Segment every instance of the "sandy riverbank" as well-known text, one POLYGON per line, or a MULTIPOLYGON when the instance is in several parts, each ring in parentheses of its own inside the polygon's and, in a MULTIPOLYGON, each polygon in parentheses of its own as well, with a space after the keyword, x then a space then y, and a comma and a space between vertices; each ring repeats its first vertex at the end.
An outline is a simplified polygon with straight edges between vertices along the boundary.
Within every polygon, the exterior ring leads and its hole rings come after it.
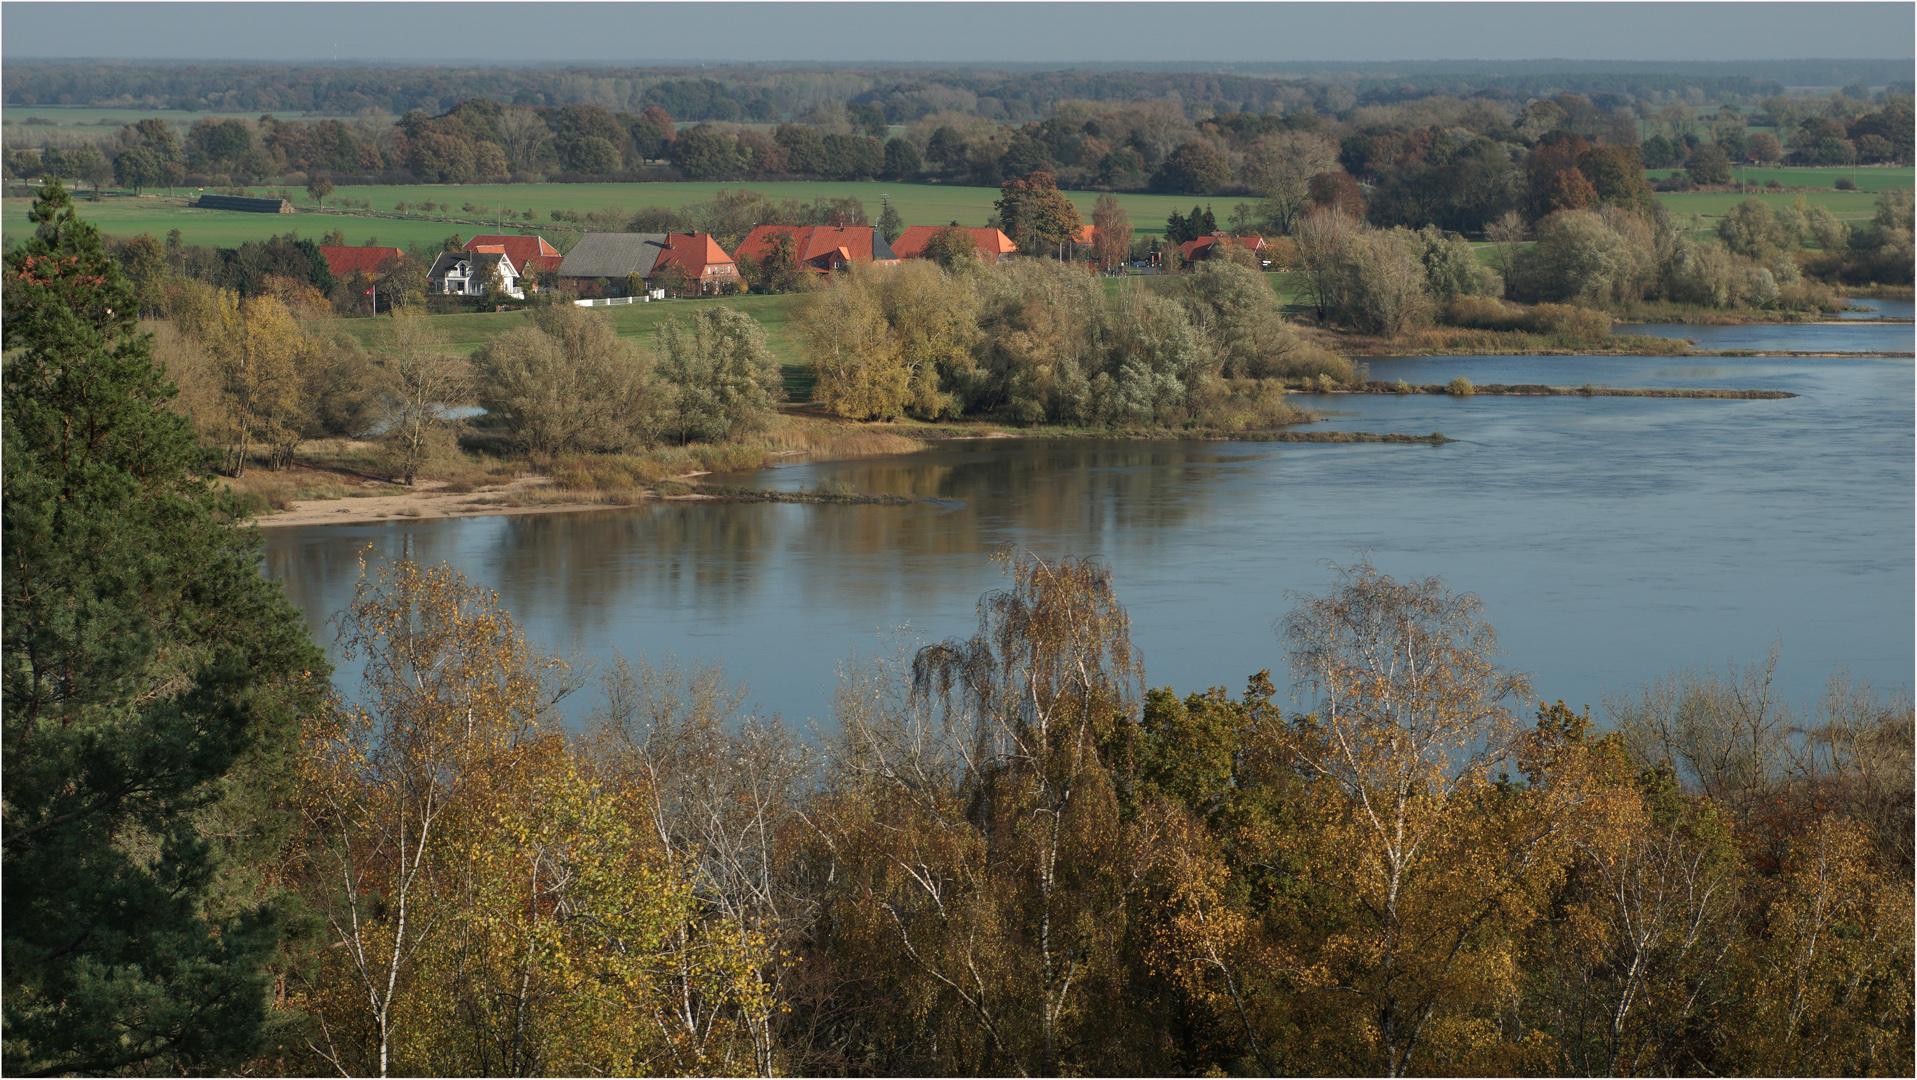
POLYGON ((449 486, 445 481, 421 481, 415 489, 398 494, 348 498, 293 501, 289 508, 257 519, 254 523, 263 528, 370 523, 391 520, 418 520, 508 514, 554 513, 600 508, 604 505, 582 501, 508 506, 507 501, 550 485, 549 477, 533 476, 471 491, 453 492, 438 490, 449 486))

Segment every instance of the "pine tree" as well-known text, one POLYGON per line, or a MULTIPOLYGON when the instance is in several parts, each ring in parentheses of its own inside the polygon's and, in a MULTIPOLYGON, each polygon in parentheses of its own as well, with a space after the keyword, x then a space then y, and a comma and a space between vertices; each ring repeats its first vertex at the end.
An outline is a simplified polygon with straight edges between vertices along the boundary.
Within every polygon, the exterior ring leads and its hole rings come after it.
POLYGON ((176 391, 152 364, 150 338, 136 333, 138 299, 57 181, 45 186, 30 213, 38 234, 5 258, 3 544, 4 813, 0 848, 4 853, 4 1070, 15 1074, 206 1069, 233 1066, 257 1048, 267 1012, 265 960, 280 944, 287 908, 257 876, 287 823, 266 807, 296 738, 300 715, 316 706, 326 667, 294 609, 258 569, 257 533, 238 528, 236 501, 212 487, 189 420, 162 407, 176 391))

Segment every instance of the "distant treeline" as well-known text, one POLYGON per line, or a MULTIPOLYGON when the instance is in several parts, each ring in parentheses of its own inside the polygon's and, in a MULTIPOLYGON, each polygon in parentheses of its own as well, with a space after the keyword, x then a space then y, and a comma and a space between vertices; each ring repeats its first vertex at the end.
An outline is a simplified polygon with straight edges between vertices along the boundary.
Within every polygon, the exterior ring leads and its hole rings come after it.
POLYGON ((1694 60, 1669 61, 1545 59, 1541 60, 1454 60, 1374 62, 1296 61, 1262 64, 1235 64, 1228 67, 1237 73, 1286 75, 1322 80, 1344 77, 1408 79, 1430 76, 1460 76, 1480 79, 1537 77, 1556 78, 1601 74, 1641 77, 1667 76, 1688 79, 1747 78, 1801 87, 1837 87, 1861 81, 1875 87, 1910 78, 1909 60, 1821 59, 1710 61, 1694 60))
POLYGON ((399 115, 415 109, 438 113, 477 95, 522 105, 592 104, 620 112, 658 107, 685 121, 768 121, 794 116, 829 100, 880 104, 891 123, 907 123, 943 109, 970 112, 991 120, 1043 117, 1061 100, 1132 101, 1176 96, 1190 106, 1209 105, 1216 111, 1259 111, 1297 98, 1301 83, 1378 93, 1400 85, 1518 95, 1609 92, 1669 100, 1690 96, 1755 98, 1782 92, 1785 86, 1881 85, 1909 78, 1909 65, 1901 62, 1815 60, 1732 64, 1569 61, 1396 63, 1190 64, 1186 70, 1155 70, 1169 65, 1136 65, 1144 70, 1114 70, 1085 66, 1055 70, 935 69, 898 65, 824 69, 807 67, 690 69, 587 66, 556 68, 134 64, 89 62, 12 62, 0 82, 8 106, 78 105, 242 112, 307 112, 348 116, 370 109, 399 115))
POLYGON ((1435 91, 1482 96, 1508 95, 1522 99, 1573 93, 1589 96, 1600 94, 1645 97, 1668 95, 1680 98, 1695 90, 1711 101, 1758 99, 1784 93, 1785 85, 1777 81, 1740 76, 1700 76, 1638 73, 1566 73, 1509 75, 1460 73, 1442 74, 1435 73, 1367 81, 1359 85, 1360 99, 1370 102, 1424 96, 1435 91))

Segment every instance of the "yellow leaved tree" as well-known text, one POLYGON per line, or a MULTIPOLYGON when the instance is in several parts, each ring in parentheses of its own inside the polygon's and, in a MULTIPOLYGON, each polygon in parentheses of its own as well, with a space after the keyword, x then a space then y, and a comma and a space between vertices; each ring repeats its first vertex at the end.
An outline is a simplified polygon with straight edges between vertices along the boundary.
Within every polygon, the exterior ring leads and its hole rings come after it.
POLYGON ((206 344, 222 380, 228 472, 241 477, 251 455, 263 449, 274 468, 289 463, 305 421, 303 373, 314 352, 313 343, 283 301, 270 296, 256 296, 242 302, 230 291, 220 290, 214 294, 214 315, 207 330, 206 344))
POLYGON ((315 723, 306 740, 300 796, 306 819, 300 849, 309 900, 326 925, 327 946, 289 998, 308 1019, 307 1048, 321 1066, 352 1075, 710 1074, 726 1068, 701 1051, 710 1034, 682 1021, 688 1004, 757 994, 755 942, 709 928, 698 916, 690 873, 649 832, 645 790, 611 789, 581 764, 553 708, 579 681, 563 661, 537 653, 490 593, 469 586, 455 571, 404 562, 363 570, 361 584, 340 623, 344 657, 365 660, 364 697, 315 723))
POLYGON ((1307 785, 1297 804, 1300 820, 1285 852, 1322 909, 1323 943, 1302 942, 1294 963, 1302 993, 1354 1005, 1344 1022, 1346 1045, 1326 1051, 1346 1067, 1393 1076, 1430 1070, 1503 1072, 1526 1068, 1543 1047, 1500 1031, 1487 1004, 1512 997, 1518 982, 1518 935, 1536 916, 1561 868, 1569 821, 1566 792, 1501 783, 1494 770, 1515 759, 1521 732, 1506 702, 1524 691, 1523 679, 1497 666, 1496 638, 1474 597, 1451 594, 1436 578, 1400 583, 1363 563, 1338 570, 1342 584, 1322 597, 1306 597, 1282 623, 1301 690, 1317 698, 1314 713, 1297 718, 1280 736, 1307 785))

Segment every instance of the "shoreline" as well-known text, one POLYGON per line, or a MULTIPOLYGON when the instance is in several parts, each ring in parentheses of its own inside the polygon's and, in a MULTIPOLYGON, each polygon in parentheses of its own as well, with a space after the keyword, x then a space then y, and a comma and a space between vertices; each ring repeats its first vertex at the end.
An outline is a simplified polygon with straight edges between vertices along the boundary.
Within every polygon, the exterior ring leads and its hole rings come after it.
MULTIPOLYGON (((465 491, 442 491, 447 481, 426 480, 413 490, 390 494, 293 501, 288 509, 251 519, 248 524, 264 529, 290 528, 617 509, 649 503, 690 502, 786 503, 895 506, 936 500, 913 496, 856 494, 837 491, 783 491, 697 482, 706 473, 691 473, 669 479, 639 493, 581 493, 581 498, 548 502, 520 501, 554 485, 551 476, 536 475, 465 491)), ((1425 436, 1396 433, 1283 431, 1102 431, 1038 429, 1015 433, 996 424, 976 433, 943 426, 913 434, 923 450, 936 442, 1007 439, 1143 440, 1353 445, 1363 444, 1438 445, 1454 441, 1435 431, 1425 436)), ((822 461, 855 458, 865 454, 836 455, 829 451, 783 451, 777 457, 809 456, 822 461)))

